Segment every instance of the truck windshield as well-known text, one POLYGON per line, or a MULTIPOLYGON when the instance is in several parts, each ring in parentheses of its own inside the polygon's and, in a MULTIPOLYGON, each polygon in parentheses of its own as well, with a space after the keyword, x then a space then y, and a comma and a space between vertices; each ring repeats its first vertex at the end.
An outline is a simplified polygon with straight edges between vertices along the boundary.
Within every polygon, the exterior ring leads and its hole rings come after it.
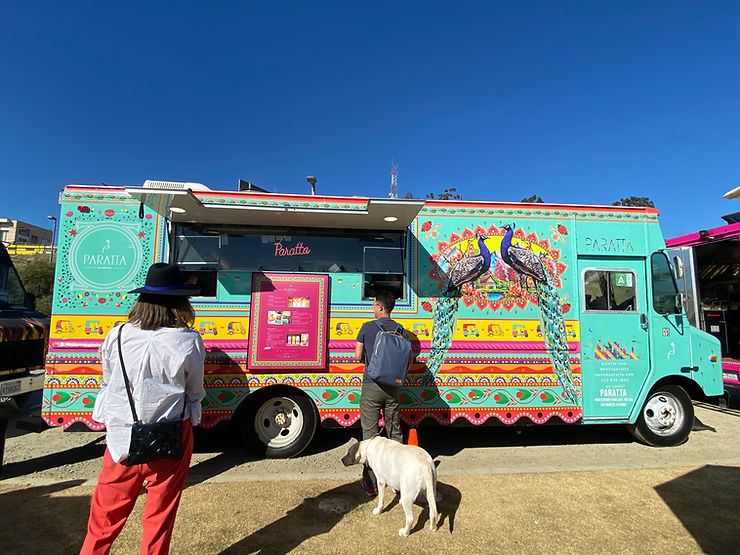
POLYGON ((9 262, 9 260, 2 260, 6 257, 0 257, 0 308, 6 309, 10 308, 17 309, 26 309, 25 301, 26 299, 26 294, 21 281, 14 268, 9 262))
POLYGON ((660 252, 652 253, 651 260, 653 302, 654 310, 660 314, 681 314, 681 308, 676 302, 678 291, 671 268, 670 263, 665 253, 660 252))

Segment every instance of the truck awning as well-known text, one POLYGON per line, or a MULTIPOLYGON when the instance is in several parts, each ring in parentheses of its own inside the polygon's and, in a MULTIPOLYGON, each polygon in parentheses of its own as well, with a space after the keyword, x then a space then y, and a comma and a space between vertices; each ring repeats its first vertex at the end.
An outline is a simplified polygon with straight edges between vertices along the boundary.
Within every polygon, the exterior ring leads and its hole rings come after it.
POLYGON ((402 230, 407 228, 424 205, 424 201, 419 199, 391 199, 356 197, 335 197, 224 192, 214 191, 201 191, 143 188, 125 188, 128 194, 159 214, 173 222, 184 223, 332 228, 391 230, 402 230))

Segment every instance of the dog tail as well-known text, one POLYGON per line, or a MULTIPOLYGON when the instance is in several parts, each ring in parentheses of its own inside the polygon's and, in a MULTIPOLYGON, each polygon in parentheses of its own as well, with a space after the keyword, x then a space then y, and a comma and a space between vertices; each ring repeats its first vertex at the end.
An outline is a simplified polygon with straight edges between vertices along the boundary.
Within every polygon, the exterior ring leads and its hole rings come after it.
POLYGON ((424 474, 426 488, 426 495, 429 508, 429 528, 433 531, 437 530, 437 526, 440 518, 436 504, 436 492, 437 474, 435 465, 431 464, 427 468, 424 474))

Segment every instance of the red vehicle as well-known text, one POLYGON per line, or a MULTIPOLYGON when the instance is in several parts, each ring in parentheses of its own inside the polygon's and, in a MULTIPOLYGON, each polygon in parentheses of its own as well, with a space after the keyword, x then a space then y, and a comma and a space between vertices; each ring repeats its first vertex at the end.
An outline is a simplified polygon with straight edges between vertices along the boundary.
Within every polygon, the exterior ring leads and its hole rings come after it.
POLYGON ((738 278, 740 274, 740 213, 722 217, 729 223, 725 225, 666 240, 666 244, 683 269, 683 276, 679 281, 679 288, 683 292, 688 319, 695 326, 718 338, 721 342, 723 382, 740 386, 740 288, 738 278))

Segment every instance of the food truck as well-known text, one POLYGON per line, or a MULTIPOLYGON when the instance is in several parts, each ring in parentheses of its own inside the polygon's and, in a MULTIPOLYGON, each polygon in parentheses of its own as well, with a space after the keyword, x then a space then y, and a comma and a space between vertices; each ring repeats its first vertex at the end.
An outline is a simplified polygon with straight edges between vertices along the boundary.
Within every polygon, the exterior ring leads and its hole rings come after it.
POLYGON ((401 393, 401 419, 409 428, 434 423, 442 425, 624 424, 647 445, 666 446, 685 442, 694 421, 692 399, 723 394, 719 340, 689 324, 676 285, 676 266, 668 259, 655 208, 641 208, 326 196, 213 190, 201 184, 148 181, 138 187, 67 186, 60 195, 61 213, 53 320, 42 413, 49 425, 68 427, 76 422, 98 431, 102 426, 90 417, 102 377, 98 349, 104 336, 84 333, 85 321, 99 322, 105 334, 125 317, 135 297, 126 293, 142 284, 151 262, 175 262, 202 291, 192 302, 207 351, 202 424, 205 429, 231 419, 251 447, 268 457, 293 457, 309 445, 317 426, 358 426, 363 365, 354 360, 355 332, 372 317, 372 300, 378 290, 387 289, 398 299, 392 316, 408 330, 415 356, 401 393), (246 334, 228 333, 242 325, 246 334))
POLYGON ((680 259, 685 269, 683 278, 679 280, 679 288, 685 297, 686 314, 690 323, 716 337, 721 342, 723 379, 726 384, 740 385, 740 213, 723 216, 728 224, 666 240, 671 255, 680 259))

